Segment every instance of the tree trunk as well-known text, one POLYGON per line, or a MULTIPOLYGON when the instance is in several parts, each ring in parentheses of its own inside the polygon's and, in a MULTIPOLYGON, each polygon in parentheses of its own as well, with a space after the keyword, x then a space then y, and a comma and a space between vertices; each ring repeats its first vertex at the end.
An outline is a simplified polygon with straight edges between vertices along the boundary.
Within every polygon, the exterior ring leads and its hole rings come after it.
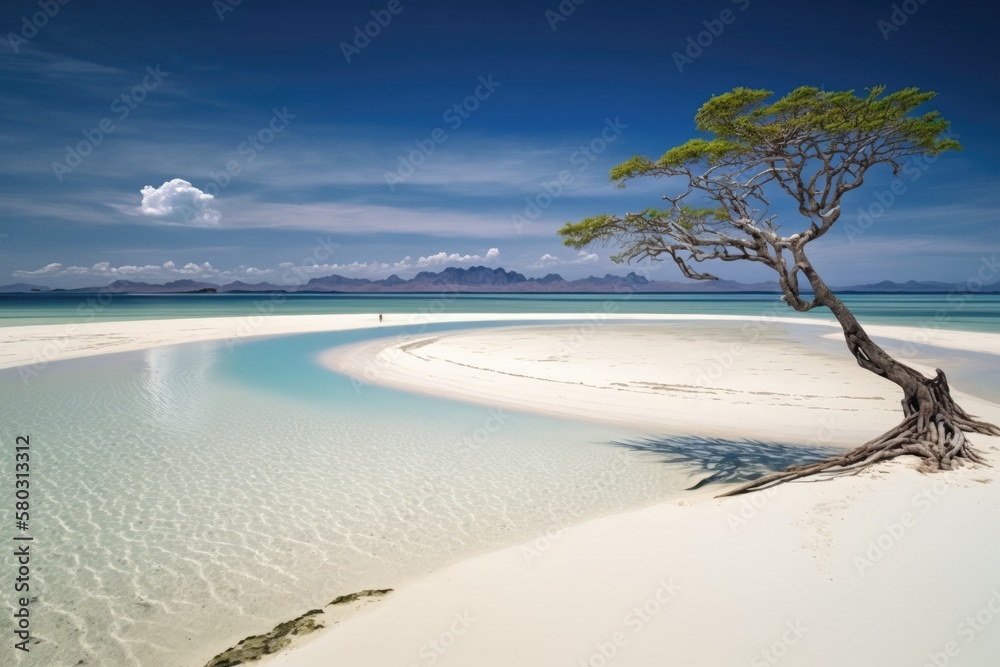
POLYGON ((929 378, 893 358, 871 339, 848 308, 828 287, 808 261, 802 248, 794 248, 796 264, 808 278, 818 302, 829 308, 842 326, 848 349, 862 367, 895 383, 902 391, 903 421, 888 432, 842 455, 814 463, 790 468, 752 481, 722 495, 735 495, 827 471, 843 471, 857 469, 903 455, 914 455, 921 459, 922 467, 928 471, 949 470, 965 462, 986 463, 965 436, 964 431, 1000 436, 1000 427, 975 419, 953 401, 944 372, 937 368, 935 378, 929 378))

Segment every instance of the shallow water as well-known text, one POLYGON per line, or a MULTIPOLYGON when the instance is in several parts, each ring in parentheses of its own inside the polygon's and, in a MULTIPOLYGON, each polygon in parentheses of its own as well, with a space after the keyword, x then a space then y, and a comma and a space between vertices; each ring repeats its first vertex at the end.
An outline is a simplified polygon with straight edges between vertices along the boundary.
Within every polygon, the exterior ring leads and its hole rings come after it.
MULTIPOLYGON (((932 369, 939 368, 945 371, 951 388, 994 402, 1000 402, 1000 359, 995 355, 978 352, 945 348, 903 340, 876 337, 877 341, 888 353, 901 362, 921 365, 932 369)), ((843 337, 838 329, 832 328, 827 331, 818 331, 813 325, 782 325, 783 330, 799 342, 822 353, 851 359, 843 337)), ((922 336, 916 335, 912 340, 921 340, 922 336)))
MULTIPOLYGON (((821 308, 805 314, 796 313, 772 293, 669 294, 462 294, 444 292, 440 294, 292 294, 258 295, 251 294, 125 295, 97 294, 0 294, 0 326, 78 322, 260 315, 265 312, 286 315, 346 313, 597 313, 706 314, 833 319, 828 310, 821 308)), ((844 294, 843 299, 864 323, 1000 332, 1000 294, 844 294)))
MULTIPOLYGON (((6 442, 24 433, 32 437, 34 632, 41 640, 21 665, 197 665, 241 639, 357 589, 391 586, 465 557, 524 541, 584 519, 647 505, 673 495, 705 476, 705 466, 683 464, 684 452, 701 450, 626 429, 513 413, 359 384, 316 365, 315 356, 332 346, 405 332, 441 331, 503 325, 490 323, 323 333, 250 340, 229 349, 224 343, 197 343, 55 363, 25 384, 15 370, 0 371, 0 422, 6 442)), ((952 382, 961 387, 979 381, 986 398, 996 398, 997 358, 923 348, 955 371, 952 382)), ((817 341, 815 327, 780 327, 834 354, 846 354, 840 341, 817 341)), ((0 458, 0 478, 11 479, 12 457, 0 458)), ((9 507, 0 508, 0 521, 10 524, 9 507)), ((725 464, 730 452, 715 452, 725 464)))
MULTIPOLYGON (((56 363, 25 385, 15 371, 0 372, 4 439, 30 433, 32 444, 33 632, 41 641, 19 665, 199 665, 242 638, 357 589, 390 586, 462 558, 528 539, 587 518, 656 502, 691 484, 686 474, 674 475, 652 456, 603 444, 636 434, 622 429, 516 414, 355 384, 312 363, 317 351, 372 334, 348 332, 257 340, 230 350, 223 344, 198 343, 56 363)), ((12 459, 4 456, 0 476, 10 480, 12 459)), ((13 521, 5 506, 0 521, 13 521)))

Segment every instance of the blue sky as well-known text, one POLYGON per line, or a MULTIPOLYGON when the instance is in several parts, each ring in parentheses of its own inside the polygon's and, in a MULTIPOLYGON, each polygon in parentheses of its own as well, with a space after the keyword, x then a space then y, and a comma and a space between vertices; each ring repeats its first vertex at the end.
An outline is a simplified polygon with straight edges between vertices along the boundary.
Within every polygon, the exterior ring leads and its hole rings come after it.
MULTIPOLYGON (((231 0, 161 3, 16 0, 0 8, 2 104, 0 208, 0 282, 27 282, 58 286, 102 285, 117 278, 158 281, 180 278, 288 282, 288 275, 411 276, 419 270, 486 263, 535 275, 557 272, 569 278, 626 270, 609 262, 610 248, 578 253, 562 246, 555 232, 566 220, 657 205, 668 184, 654 181, 616 190, 606 179, 609 168, 636 153, 657 155, 693 135, 693 114, 708 97, 741 85, 785 92, 801 84, 829 89, 915 86, 940 93, 933 103, 951 122, 966 151, 912 167, 883 213, 892 175, 878 174, 851 201, 836 231, 812 246, 816 262, 834 285, 890 279, 967 280, 1000 246, 996 192, 1000 130, 996 121, 998 42, 994 33, 1000 10, 973 2, 910 1, 892 24, 892 2, 807 3, 725 0, 703 3, 581 1, 450 3, 416 0, 321 3, 231 0), (675 55, 710 27, 700 54, 678 67, 675 55), (860 234, 847 231, 863 210, 874 214, 860 234)), ((745 280, 770 280, 765 268, 717 266, 719 276, 745 280)), ((661 263, 651 277, 678 280, 676 268, 661 263)))

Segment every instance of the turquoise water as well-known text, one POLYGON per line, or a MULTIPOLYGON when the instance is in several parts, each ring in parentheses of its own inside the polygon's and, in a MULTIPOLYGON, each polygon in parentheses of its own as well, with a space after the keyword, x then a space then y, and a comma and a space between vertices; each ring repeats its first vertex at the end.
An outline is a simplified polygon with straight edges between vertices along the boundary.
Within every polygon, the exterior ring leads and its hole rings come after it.
MULTIPOLYGON (((10 443, 17 434, 32 436, 34 632, 41 642, 17 665, 197 666, 239 640, 354 590, 391 586, 475 554, 524 541, 585 519, 651 504, 684 492, 696 466, 664 465, 659 434, 516 413, 363 385, 316 365, 315 356, 331 347, 412 331, 421 333, 506 325, 504 322, 401 327, 252 339, 231 348, 220 342, 186 344, 53 363, 25 383, 15 369, 0 371, 0 438, 10 443), (657 442, 657 447, 615 447, 612 442, 657 442)), ((866 321, 1000 331, 996 299, 978 298, 956 308, 940 296, 906 299, 865 296, 853 304, 866 321)), ((116 297, 100 314, 104 320, 253 313, 262 297, 116 297)), ((614 299, 615 312, 702 312, 756 315, 791 314, 770 295, 668 295, 614 299)), ((452 312, 608 312, 608 295, 564 297, 461 297, 443 303, 452 312)), ((954 385, 994 400, 1000 397, 997 357, 917 347, 910 354, 948 369, 954 385)), ((436 312, 436 297, 289 297, 277 312, 436 312)), ((44 296, 48 305, 37 311, 21 299, 0 303, 5 323, 70 322, 78 298, 44 296)), ((842 341, 816 339, 814 328, 795 325, 788 334, 813 341, 818 352, 844 356, 842 341)), ((0 457, 0 479, 12 479, 13 457, 0 457)), ((2 505, 0 523, 11 525, 10 507, 2 505)))
MULTIPOLYGON (((32 444, 33 632, 41 642, 17 665, 197 666, 242 639, 351 591, 391 586, 469 556, 522 542, 585 519, 650 504, 679 493, 693 482, 685 468, 664 466, 655 455, 607 445, 645 435, 630 430, 515 413, 361 385, 318 366, 313 359, 324 348, 395 333, 395 329, 256 339, 230 349, 221 343, 196 343, 54 363, 25 384, 15 370, 0 371, 0 438, 30 435, 32 444)), ((0 479, 12 479, 13 457, 0 456, 0 479)), ((0 523, 12 525, 8 502, 0 508, 0 523)))
MULTIPOLYGON (((272 312, 285 315, 343 313, 573 313, 581 312, 670 313, 829 318, 833 317, 824 308, 802 315, 783 305, 776 294, 602 294, 550 295, 520 294, 460 295, 445 293, 412 295, 360 295, 356 294, 304 295, 78 295, 54 294, 0 295, 0 326, 194 317, 241 316, 272 312)), ((974 331, 1000 332, 1000 294, 849 295, 843 297, 863 323, 927 326, 974 331)))

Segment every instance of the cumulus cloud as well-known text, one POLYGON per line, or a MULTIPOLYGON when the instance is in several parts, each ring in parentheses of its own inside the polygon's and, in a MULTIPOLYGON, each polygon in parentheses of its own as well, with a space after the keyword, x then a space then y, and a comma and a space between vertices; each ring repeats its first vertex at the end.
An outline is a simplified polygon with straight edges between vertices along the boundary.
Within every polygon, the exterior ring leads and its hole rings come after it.
POLYGON ((51 263, 34 271, 24 270, 14 271, 12 275, 18 278, 44 278, 53 280, 55 284, 72 282, 76 286, 100 286, 95 283, 119 280, 161 282, 182 279, 205 280, 236 279, 238 275, 252 275, 241 267, 236 271, 221 271, 215 268, 208 262, 198 264, 190 262, 178 268, 171 260, 158 265, 127 265, 115 266, 106 261, 87 266, 66 266, 60 263, 51 263))
POLYGON ((299 265, 292 262, 285 262, 279 265, 284 283, 298 282, 305 282, 314 277, 321 277, 336 274, 365 277, 372 279, 379 279, 387 277, 391 272, 402 271, 412 268, 408 258, 392 263, 373 261, 356 261, 348 263, 306 263, 299 265))
POLYGON ((52 263, 33 271, 14 271, 12 275, 16 277, 37 277, 57 274, 63 270, 64 266, 60 263, 52 263))
POLYGON ((563 265, 590 264, 599 261, 599 256, 595 253, 591 253, 581 250, 575 257, 565 260, 557 256, 547 253, 541 256, 538 261, 528 266, 528 268, 536 269, 540 269, 563 265))
POLYGON ((155 218, 164 223, 198 226, 217 226, 221 219, 221 213, 213 208, 214 196, 204 192, 187 181, 179 178, 175 178, 156 188, 148 185, 141 189, 142 200, 138 210, 139 214, 155 218))
POLYGON ((378 278, 386 278, 389 272, 406 272, 413 269, 440 266, 448 264, 466 264, 482 262, 488 263, 496 260, 500 253, 499 248, 489 248, 485 255, 471 254, 461 255, 457 253, 440 252, 426 257, 420 256, 414 263, 409 255, 393 263, 374 261, 356 261, 349 263, 308 263, 298 266, 290 262, 279 264, 279 268, 310 277, 328 275, 332 273, 360 274, 378 278))
POLYGON ((300 274, 312 277, 328 275, 332 273, 345 273, 354 274, 361 273, 374 274, 387 271, 394 265, 382 262, 355 261, 350 263, 341 264, 335 263, 313 264, 305 264, 298 266, 292 263, 285 263, 284 268, 292 274, 300 274))
POLYGON ((162 283, 182 279, 212 282, 223 285, 234 281, 265 282, 282 285, 305 283, 311 278, 337 274, 342 274, 380 279, 386 277, 391 273, 413 271, 433 264, 487 262, 495 260, 499 255, 498 248, 491 248, 484 256, 441 253, 427 257, 420 257, 415 264, 409 255, 396 262, 370 261, 358 261, 340 263, 308 261, 298 262, 284 261, 272 269, 241 265, 231 270, 221 270, 206 262, 200 264, 191 262, 179 266, 173 261, 166 261, 161 264, 113 266, 110 262, 99 262, 89 266, 67 266, 61 263, 51 263, 34 270, 19 270, 12 273, 15 278, 43 280, 50 286, 101 286, 117 280, 126 280, 138 282, 162 283))
POLYGON ((492 262, 498 258, 500 253, 498 248, 493 247, 488 250, 485 256, 475 255, 460 255, 457 253, 451 253, 441 252, 425 257, 419 257, 416 263, 417 267, 425 268, 426 267, 443 265, 449 263, 459 263, 492 262))

